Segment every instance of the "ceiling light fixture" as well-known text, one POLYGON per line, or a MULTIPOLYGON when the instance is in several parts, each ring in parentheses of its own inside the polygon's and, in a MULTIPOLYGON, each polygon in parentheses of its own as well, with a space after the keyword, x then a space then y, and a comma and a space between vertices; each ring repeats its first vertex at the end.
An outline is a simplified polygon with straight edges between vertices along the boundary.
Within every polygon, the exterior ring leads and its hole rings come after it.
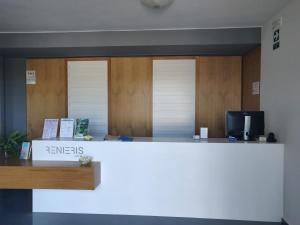
POLYGON ((174 1, 175 0, 141 0, 142 3, 146 6, 150 8, 156 8, 154 9, 160 8, 164 8, 171 5, 174 1))

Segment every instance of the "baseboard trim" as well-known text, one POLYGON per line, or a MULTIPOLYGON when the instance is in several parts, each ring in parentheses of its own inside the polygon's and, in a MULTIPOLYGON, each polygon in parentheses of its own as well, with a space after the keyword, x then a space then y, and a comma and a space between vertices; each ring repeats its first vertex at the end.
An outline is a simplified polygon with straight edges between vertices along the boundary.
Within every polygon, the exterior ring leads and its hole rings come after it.
POLYGON ((286 220, 282 218, 281 225, 289 225, 286 221, 286 220))

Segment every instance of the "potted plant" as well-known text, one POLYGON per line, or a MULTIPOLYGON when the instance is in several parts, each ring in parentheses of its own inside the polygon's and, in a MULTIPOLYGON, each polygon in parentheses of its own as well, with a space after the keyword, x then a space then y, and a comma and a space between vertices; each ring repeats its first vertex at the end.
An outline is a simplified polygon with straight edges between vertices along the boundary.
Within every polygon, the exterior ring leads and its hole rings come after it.
POLYGON ((0 150, 2 154, 4 154, 5 159, 9 157, 12 157, 17 158, 19 155, 22 142, 26 141, 26 136, 17 131, 16 131, 5 137, 1 137, 0 140, 0 150))

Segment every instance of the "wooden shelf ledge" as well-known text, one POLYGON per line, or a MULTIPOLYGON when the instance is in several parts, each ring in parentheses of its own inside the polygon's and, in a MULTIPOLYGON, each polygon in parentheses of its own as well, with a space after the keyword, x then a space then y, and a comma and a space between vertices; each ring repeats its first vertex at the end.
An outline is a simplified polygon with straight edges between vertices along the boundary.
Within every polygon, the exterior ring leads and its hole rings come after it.
POLYGON ((41 161, 9 160, 0 162, 0 189, 57 189, 94 190, 100 183, 100 162, 93 162, 92 165, 87 167, 81 166, 79 162, 63 161, 41 161))

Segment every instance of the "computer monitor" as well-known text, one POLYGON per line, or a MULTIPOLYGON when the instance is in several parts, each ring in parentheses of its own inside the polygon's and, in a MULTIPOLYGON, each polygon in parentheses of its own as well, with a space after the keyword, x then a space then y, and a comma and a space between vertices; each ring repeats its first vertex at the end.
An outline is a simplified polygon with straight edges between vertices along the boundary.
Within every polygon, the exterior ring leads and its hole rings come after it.
POLYGON ((264 112, 262 111, 228 111, 226 114, 226 137, 231 136, 235 137, 240 140, 243 139, 244 126, 245 122, 245 116, 251 116, 250 137, 253 140, 259 136, 264 135, 265 124, 264 121, 264 112))

